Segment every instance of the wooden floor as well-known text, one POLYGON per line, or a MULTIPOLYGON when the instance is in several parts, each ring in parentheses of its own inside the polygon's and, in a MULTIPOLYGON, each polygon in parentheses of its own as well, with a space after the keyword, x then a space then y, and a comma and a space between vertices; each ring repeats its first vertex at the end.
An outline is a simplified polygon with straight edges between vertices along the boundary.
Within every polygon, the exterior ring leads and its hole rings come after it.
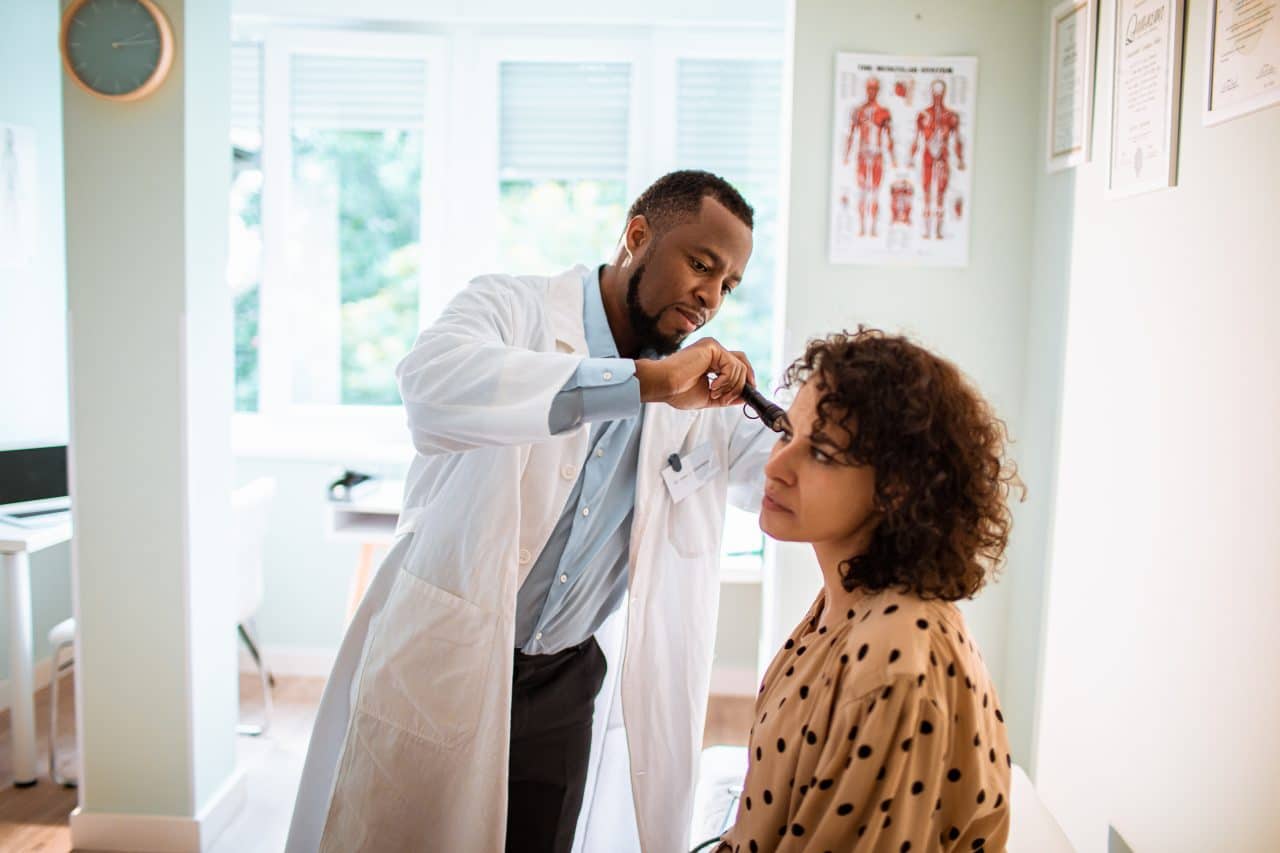
MULTIPOLYGON (((295 791, 316 709, 324 685, 321 679, 279 677, 273 695, 275 706, 270 732, 260 738, 237 738, 238 761, 248 780, 249 796, 247 807, 214 844, 214 853, 278 853, 283 847, 295 791)), ((46 766, 48 717, 48 688, 36 694, 39 784, 29 789, 14 789, 12 783, 8 710, 0 713, 0 849, 6 853, 68 853, 71 849, 68 817, 77 804, 77 791, 55 785, 48 777, 46 766)), ((753 698, 712 696, 704 732, 704 745, 745 745, 752 718, 753 698)), ((68 772, 73 743, 74 699, 69 675, 60 686, 59 746, 64 760, 64 772, 68 772)), ((241 687, 245 720, 254 719, 259 707, 259 690, 256 678, 244 677, 241 687)))

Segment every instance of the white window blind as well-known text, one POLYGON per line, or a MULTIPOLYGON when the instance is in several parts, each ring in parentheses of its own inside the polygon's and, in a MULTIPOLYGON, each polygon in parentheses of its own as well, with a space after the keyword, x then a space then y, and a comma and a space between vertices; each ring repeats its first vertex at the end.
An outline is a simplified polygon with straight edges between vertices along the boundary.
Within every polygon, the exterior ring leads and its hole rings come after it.
POLYGON ((677 70, 677 115, 676 150, 678 165, 682 168, 698 168, 714 172, 735 183, 775 182, 778 174, 781 97, 781 63, 774 60, 718 60, 680 59, 677 70))
POLYGON ((259 129, 262 122, 262 44, 250 42, 237 42, 232 44, 231 63, 231 128, 259 129))
POLYGON ((348 129, 421 128, 424 119, 426 92, 426 61, 412 59, 306 54, 295 54, 291 66, 291 118, 295 126, 314 128, 348 129))
POLYGON ((506 180, 575 179, 625 179, 627 174, 630 97, 630 64, 622 63, 556 62, 502 62, 500 69, 500 178, 506 180))

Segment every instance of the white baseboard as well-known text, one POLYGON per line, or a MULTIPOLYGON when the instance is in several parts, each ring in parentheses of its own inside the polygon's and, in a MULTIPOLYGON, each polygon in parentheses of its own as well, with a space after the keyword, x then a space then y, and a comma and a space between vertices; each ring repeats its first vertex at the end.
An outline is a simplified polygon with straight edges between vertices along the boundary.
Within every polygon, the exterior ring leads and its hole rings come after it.
MULTIPOLYGON (((337 655, 337 648, 324 648, 277 645, 263 647, 261 651, 269 671, 276 675, 328 678, 337 655)), ((239 661, 239 669, 241 673, 256 673, 256 667, 243 644, 240 644, 239 661)))
POLYGON ((712 667, 710 694, 715 695, 740 696, 753 697, 757 695, 759 686, 755 669, 751 667, 712 667))
POLYGON ((247 781, 242 771, 237 770, 195 817, 137 815, 85 812, 80 807, 72 811, 70 818, 72 848, 135 853, 204 853, 243 808, 247 800, 247 781))
MULTIPOLYGON (((46 658, 36 662, 33 667, 33 691, 37 691, 49 685, 52 668, 52 658, 46 658)), ((0 681, 0 710, 8 709, 11 704, 11 680, 0 681)))

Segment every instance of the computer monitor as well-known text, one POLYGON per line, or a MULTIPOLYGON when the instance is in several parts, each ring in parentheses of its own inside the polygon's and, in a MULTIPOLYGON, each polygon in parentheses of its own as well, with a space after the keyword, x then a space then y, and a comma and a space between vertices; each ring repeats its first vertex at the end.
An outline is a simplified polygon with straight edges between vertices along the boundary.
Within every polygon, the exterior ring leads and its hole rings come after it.
POLYGON ((69 509, 67 461, 66 445, 0 450, 0 514, 4 521, 15 522, 37 518, 69 509))

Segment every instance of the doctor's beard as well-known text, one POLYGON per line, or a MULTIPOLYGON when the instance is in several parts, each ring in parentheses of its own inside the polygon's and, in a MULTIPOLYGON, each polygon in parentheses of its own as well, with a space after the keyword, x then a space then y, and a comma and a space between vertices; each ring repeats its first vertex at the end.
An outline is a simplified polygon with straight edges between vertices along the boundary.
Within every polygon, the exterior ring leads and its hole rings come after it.
POLYGON ((632 332, 636 336, 641 352, 651 349, 660 357, 668 356, 679 350, 685 338, 662 334, 658 327, 661 315, 648 315, 639 303, 639 289, 645 268, 645 264, 639 264, 628 281, 626 300, 629 322, 632 332))

